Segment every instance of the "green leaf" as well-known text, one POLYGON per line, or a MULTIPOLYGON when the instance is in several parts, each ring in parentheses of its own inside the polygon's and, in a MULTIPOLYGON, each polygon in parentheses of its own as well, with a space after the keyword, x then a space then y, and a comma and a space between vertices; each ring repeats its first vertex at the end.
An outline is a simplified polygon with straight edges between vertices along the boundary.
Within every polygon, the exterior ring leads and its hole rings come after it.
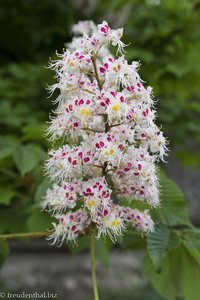
POLYGON ((180 278, 180 274, 181 258, 180 254, 181 252, 180 247, 176 249, 171 251, 164 259, 162 264, 162 268, 160 272, 156 271, 151 258, 147 252, 145 255, 144 263, 146 273, 147 273, 149 280, 152 284, 155 290, 165 299, 172 300, 176 300, 180 295, 181 297, 180 278))
POLYGON ((135 198, 131 199, 121 198, 119 204, 125 207, 126 207, 126 206, 143 211, 147 209, 151 209, 147 203, 143 201, 137 200, 135 198))
POLYGON ((2 204, 9 205, 12 199, 16 194, 16 192, 6 188, 0 188, 0 204, 2 204))
POLYGON ((28 219, 27 221, 27 225, 29 229, 31 232, 38 231, 45 231, 51 227, 52 219, 50 215, 44 212, 41 212, 38 210, 32 214, 28 219))
POLYGON ((75 244, 69 243, 68 241, 67 246, 72 254, 74 254, 74 255, 85 250, 89 248, 89 236, 85 235, 85 236, 78 238, 77 245, 75 244))
POLYGON ((3 138, 1 138, 0 141, 0 159, 3 159, 11 155, 12 155, 15 150, 16 146, 17 145, 13 143, 8 140, 7 140, 3 138))
POLYGON ((0 266, 1 266, 6 258, 9 254, 10 250, 9 246, 7 242, 1 239, 0 242, 0 266))
POLYGON ((33 124, 27 125, 27 126, 23 128, 23 134, 24 132, 23 139, 25 141, 30 141, 41 140, 44 134, 44 132, 46 125, 43 123, 39 124, 33 124))
POLYGON ((163 224, 160 224, 155 226, 155 231, 151 233, 148 234, 147 241, 147 246, 148 252, 156 269, 159 269, 161 265, 163 259, 171 249, 177 248, 180 244, 180 238, 174 231, 163 224))
POLYGON ((181 234, 182 240, 184 244, 187 248, 191 248, 196 249, 200 251, 200 228, 192 228, 182 231, 181 234))
POLYGON ((182 192, 174 182, 169 179, 162 173, 161 174, 160 178, 161 192, 161 209, 160 207, 159 212, 160 218, 162 223, 169 225, 191 225, 188 215, 186 205, 186 203, 182 192))
POLYGON ((183 246, 181 250, 182 252, 182 266, 181 279, 181 283, 185 300, 198 300, 200 295, 200 252, 195 249, 188 248, 184 247, 183 246))
POLYGON ((198 300, 200 293, 200 251, 195 249, 189 248, 182 244, 178 248, 174 249, 167 254, 163 261, 161 272, 157 273, 155 269, 151 259, 147 253, 145 256, 145 269, 149 277, 150 282, 152 283, 156 291, 165 299, 174 300, 180 297, 186 300, 198 300))
POLYGON ((13 233, 26 232, 27 230, 26 219, 27 217, 19 207, 8 206, 10 207, 4 206, 6 207, 1 208, 0 213, 0 232, 2 233, 6 232, 13 233))
POLYGON ((42 199, 45 195, 47 190, 51 185, 48 179, 45 178, 38 186, 37 189, 35 196, 35 202, 40 203, 41 203, 42 199))
POLYGON ((132 228, 129 229, 131 230, 126 230, 125 234, 120 238, 122 239, 118 239, 118 243, 121 248, 124 249, 142 250, 146 247, 146 238, 143 238, 139 232, 132 228))
POLYGON ((184 64, 180 65, 181 64, 170 63, 166 65, 166 70, 170 72, 177 77, 180 78, 188 72, 189 68, 190 67, 184 64))
POLYGON ((42 159, 43 161, 45 157, 45 153, 41 148, 37 147, 34 146, 30 144, 31 145, 22 146, 18 146, 13 155, 14 160, 17 167, 21 173, 22 176, 26 174, 28 172, 34 169, 42 159))
POLYGON ((95 239, 95 254, 97 258, 102 264, 105 268, 108 268, 109 264, 109 261, 108 250, 105 243, 102 239, 95 239))
POLYGON ((0 150, 0 159, 3 159, 13 154, 14 150, 14 148, 10 146, 9 146, 7 147, 6 147, 0 150))

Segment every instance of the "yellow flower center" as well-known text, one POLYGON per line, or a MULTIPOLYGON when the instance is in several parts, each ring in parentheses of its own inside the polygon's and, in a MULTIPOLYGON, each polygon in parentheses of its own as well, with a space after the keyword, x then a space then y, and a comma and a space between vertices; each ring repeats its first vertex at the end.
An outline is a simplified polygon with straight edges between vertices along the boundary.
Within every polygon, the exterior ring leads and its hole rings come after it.
POLYGON ((89 108, 80 108, 80 114, 85 117, 86 117, 90 116, 91 112, 89 108))
POLYGON ((114 151, 111 147, 110 152, 111 155, 114 154, 114 151))
POLYGON ((113 71, 116 73, 118 73, 121 69, 121 65, 119 63, 118 65, 113 67, 113 71))
POLYGON ((92 207, 95 206, 96 202, 95 200, 89 200, 87 203, 88 207, 92 207))
POLYGON ((106 149, 104 152, 105 156, 113 155, 114 154, 114 150, 112 148, 110 149, 106 149))
POLYGON ((75 66, 75 62, 74 64, 73 60, 68 59, 67 61, 67 65, 68 64, 70 68, 74 68, 75 66))
POLYGON ((117 227, 120 223, 120 220, 118 219, 113 219, 111 222, 111 226, 113 227, 117 227))
POLYGON ((120 107, 120 103, 116 103, 111 106, 112 111, 117 112, 118 111, 120 107))

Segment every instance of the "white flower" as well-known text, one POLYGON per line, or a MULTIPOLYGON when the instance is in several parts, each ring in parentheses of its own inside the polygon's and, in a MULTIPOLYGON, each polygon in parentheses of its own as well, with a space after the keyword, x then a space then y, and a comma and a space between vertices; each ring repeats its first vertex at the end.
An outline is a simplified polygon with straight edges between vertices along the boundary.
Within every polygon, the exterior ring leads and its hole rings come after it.
POLYGON ((53 214, 63 213, 68 208, 73 208, 76 206, 77 198, 77 194, 79 191, 80 182, 65 182, 60 185, 54 184, 52 189, 48 189, 46 195, 42 204, 43 208, 46 209, 53 214))
POLYGON ((79 21, 78 23, 72 26, 72 33, 77 34, 81 34, 81 35, 85 34, 89 34, 88 35, 93 33, 97 31, 97 28, 93 21, 79 21))
POLYGON ((122 54, 117 58, 110 53, 109 46, 117 47, 117 52, 123 53, 125 45, 122 41, 123 29, 111 29, 105 20, 97 26, 91 21, 83 21, 72 27, 72 31, 79 36, 74 38, 62 54, 58 54, 58 60, 50 62, 50 67, 55 71, 57 83, 48 88, 51 94, 57 89, 59 93, 58 97, 52 102, 58 106, 53 112, 47 134, 50 140, 57 144, 61 141, 62 145, 49 151, 45 167, 46 173, 54 183, 52 189, 48 189, 42 205, 44 209, 53 215, 57 221, 53 225, 53 230, 50 236, 54 244, 61 245, 65 240, 75 242, 79 235, 84 234, 95 226, 97 233, 97 237, 108 235, 114 243, 127 227, 132 227, 144 234, 152 231, 154 224, 147 210, 141 211, 133 208, 135 199, 144 202, 153 208, 159 205, 158 173, 156 163, 165 156, 167 151, 166 140, 160 128, 155 124, 156 114, 156 109, 151 87, 145 87, 138 73, 139 63, 135 62, 129 63, 122 54), (128 199, 132 207, 124 207, 115 203, 120 199, 128 199), (64 143, 69 142, 70 146, 64 143))
POLYGON ((79 209, 75 212, 70 211, 64 215, 57 215, 56 218, 57 218, 59 223, 57 224, 54 223, 52 224, 54 228, 53 227, 52 233, 49 237, 48 239, 50 240, 52 239, 53 240, 52 244, 56 244, 59 246, 61 246, 65 239, 68 241, 76 242, 76 240, 79 235, 84 233, 85 229, 89 226, 90 222, 87 214, 83 209, 79 209))
POLYGON ((101 235, 105 236, 108 235, 113 242, 116 242, 118 236, 122 235, 122 232, 125 228, 125 223, 121 215, 120 214, 121 208, 117 205, 115 205, 111 203, 111 206, 106 208, 100 208, 98 212, 97 218, 94 220, 96 223, 98 230, 98 239, 101 235))

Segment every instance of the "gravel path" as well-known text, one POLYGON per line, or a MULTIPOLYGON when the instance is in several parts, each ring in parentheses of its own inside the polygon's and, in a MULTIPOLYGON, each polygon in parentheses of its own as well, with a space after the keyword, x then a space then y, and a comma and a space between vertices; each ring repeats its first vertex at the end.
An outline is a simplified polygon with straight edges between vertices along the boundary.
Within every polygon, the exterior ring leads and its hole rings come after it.
MULTIPOLYGON (((92 289, 92 285, 90 275, 90 261, 88 253, 85 253, 73 256, 63 252, 53 253, 55 252, 46 252, 44 251, 39 253, 27 252, 22 253, 17 251, 9 257, 1 270, 0 279, 9 290, 29 293, 36 292, 41 293, 45 291, 58 294, 57 295, 56 299, 75 300, 86 300, 92 299, 91 291, 92 289)), ((105 270, 97 261, 97 273, 99 288, 101 291, 114 290, 115 293, 124 291, 134 287, 141 288, 146 284, 141 273, 142 267, 142 253, 121 252, 115 251, 110 256, 110 266, 108 270, 105 270)))

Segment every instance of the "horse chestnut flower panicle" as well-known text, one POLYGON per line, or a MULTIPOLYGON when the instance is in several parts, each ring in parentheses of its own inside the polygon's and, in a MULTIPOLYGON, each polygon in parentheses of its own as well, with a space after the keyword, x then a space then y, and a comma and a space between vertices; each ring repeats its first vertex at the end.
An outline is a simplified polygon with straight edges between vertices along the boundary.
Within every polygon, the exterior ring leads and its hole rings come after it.
POLYGON ((60 92, 58 98, 53 102, 58 105, 53 115, 50 119, 50 125, 47 131, 49 138, 53 143, 58 139, 62 140, 62 145, 58 148, 49 150, 49 157, 45 165, 46 173, 54 183, 52 189, 48 189, 42 206, 54 216, 57 222, 53 223, 53 230, 49 238, 53 240, 53 244, 61 245, 65 240, 76 242, 77 237, 90 231, 90 227, 96 228, 97 236, 109 236, 113 242, 125 231, 127 227, 132 227, 141 232, 146 233, 153 230, 153 222, 147 210, 141 211, 134 209, 134 200, 145 202, 151 207, 159 206, 158 176, 157 176, 158 168, 155 164, 167 154, 166 140, 160 129, 155 123, 156 113, 151 87, 145 87, 138 73, 139 63, 135 61, 129 64, 123 54, 125 45, 121 40, 123 33, 123 29, 112 30, 106 21, 97 26, 91 21, 84 21, 74 26, 72 30, 76 36, 63 53, 58 55, 58 60, 50 62, 50 68, 56 71, 57 82, 48 89, 52 94, 56 88, 60 92), (110 46, 117 47, 117 54, 121 53, 119 57, 113 56, 109 50, 110 46), (124 207, 118 203, 123 203, 122 199, 127 199, 132 207, 124 207), (63 145, 67 138, 68 143, 63 145))

